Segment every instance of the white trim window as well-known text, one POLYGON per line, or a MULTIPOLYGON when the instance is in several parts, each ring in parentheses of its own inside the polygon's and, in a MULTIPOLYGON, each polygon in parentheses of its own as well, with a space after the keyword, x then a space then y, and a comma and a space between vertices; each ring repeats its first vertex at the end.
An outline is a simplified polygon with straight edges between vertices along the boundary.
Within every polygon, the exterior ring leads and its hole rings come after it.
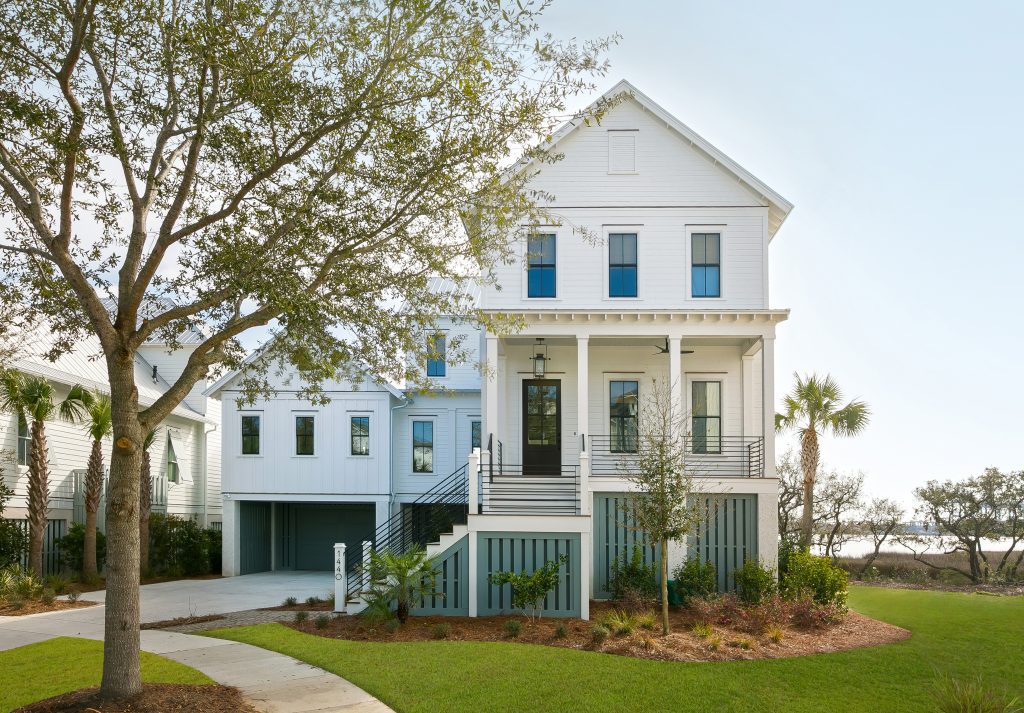
POLYGON ((692 452, 698 454, 720 454, 722 450, 722 382, 715 380, 692 380, 691 388, 692 452))
POLYGON ((169 432, 166 444, 166 478, 168 483, 178 483, 180 479, 180 470, 178 462, 178 455, 175 450, 174 441, 169 432))
POLYGON ((428 355, 426 365, 426 375, 429 377, 441 378, 446 377, 446 335, 442 332, 438 332, 428 336, 428 355))
POLYGON ((31 438, 29 424, 19 416, 17 418, 18 429, 17 442, 17 464, 27 466, 29 462, 29 458, 31 447, 31 438))
POLYGON ((240 417, 240 436, 241 440, 240 451, 242 455, 261 455, 261 414, 251 413, 243 413, 240 417))
POLYGON ((411 424, 412 432, 412 469, 414 473, 430 474, 434 472, 434 422, 430 420, 413 420, 411 424))
POLYGON ((634 232, 610 232, 608 236, 608 298, 638 298, 638 234, 634 232))
POLYGON ((552 299, 557 297, 557 238, 555 233, 539 233, 528 237, 527 244, 527 298, 534 299, 552 299))

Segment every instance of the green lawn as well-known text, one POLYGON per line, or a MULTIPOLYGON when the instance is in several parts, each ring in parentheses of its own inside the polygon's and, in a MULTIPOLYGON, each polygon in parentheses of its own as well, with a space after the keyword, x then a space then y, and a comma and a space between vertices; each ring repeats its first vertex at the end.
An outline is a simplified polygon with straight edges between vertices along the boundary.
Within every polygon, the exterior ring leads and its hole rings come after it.
POLYGON ((902 643, 841 653, 770 661, 689 664, 651 661, 549 647, 498 643, 456 642, 370 643, 335 640, 299 633, 278 623, 224 630, 211 634, 284 653, 344 676, 399 711, 495 711, 528 710, 592 711, 632 710, 837 712, 842 711, 932 711, 930 689, 938 672, 969 678, 980 674, 993 686, 1024 696, 1024 597, 1015 598, 860 587, 851 590, 850 603, 857 611, 910 629, 914 636, 902 643))
MULTIPOLYGON (((8 712, 26 704, 78 689, 99 685, 102 668, 102 642, 75 638, 57 638, 0 652, 0 711, 8 712)), ((199 672, 182 664, 148 653, 142 653, 142 673, 144 682, 163 683, 212 684, 211 680, 199 672)))

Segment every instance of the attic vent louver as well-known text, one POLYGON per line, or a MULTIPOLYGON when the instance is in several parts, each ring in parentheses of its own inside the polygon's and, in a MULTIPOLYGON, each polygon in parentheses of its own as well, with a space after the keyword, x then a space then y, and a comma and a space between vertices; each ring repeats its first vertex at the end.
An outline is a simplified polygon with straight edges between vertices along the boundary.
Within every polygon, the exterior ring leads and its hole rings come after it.
POLYGON ((636 155, 636 147, 638 135, 638 130, 608 130, 608 173, 613 174, 629 174, 637 172, 636 155))

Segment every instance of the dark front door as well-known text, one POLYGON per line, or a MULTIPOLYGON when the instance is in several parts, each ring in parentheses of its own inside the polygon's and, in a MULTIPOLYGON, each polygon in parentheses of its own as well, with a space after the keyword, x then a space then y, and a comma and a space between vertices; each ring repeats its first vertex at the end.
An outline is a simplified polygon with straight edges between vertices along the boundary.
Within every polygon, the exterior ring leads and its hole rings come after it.
POLYGON ((523 467, 525 475, 559 475, 561 460, 561 419, 560 380, 544 380, 524 380, 523 385, 523 411, 524 417, 523 440, 523 467))

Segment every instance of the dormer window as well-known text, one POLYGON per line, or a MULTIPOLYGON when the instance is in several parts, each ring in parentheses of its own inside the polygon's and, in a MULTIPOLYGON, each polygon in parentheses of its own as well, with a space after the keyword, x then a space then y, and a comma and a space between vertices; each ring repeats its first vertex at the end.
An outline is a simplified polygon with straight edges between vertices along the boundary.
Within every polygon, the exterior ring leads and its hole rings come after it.
POLYGON ((528 271, 528 298, 554 298, 556 294, 556 247, 554 234, 541 234, 532 236, 528 240, 528 253, 527 257, 528 271))

